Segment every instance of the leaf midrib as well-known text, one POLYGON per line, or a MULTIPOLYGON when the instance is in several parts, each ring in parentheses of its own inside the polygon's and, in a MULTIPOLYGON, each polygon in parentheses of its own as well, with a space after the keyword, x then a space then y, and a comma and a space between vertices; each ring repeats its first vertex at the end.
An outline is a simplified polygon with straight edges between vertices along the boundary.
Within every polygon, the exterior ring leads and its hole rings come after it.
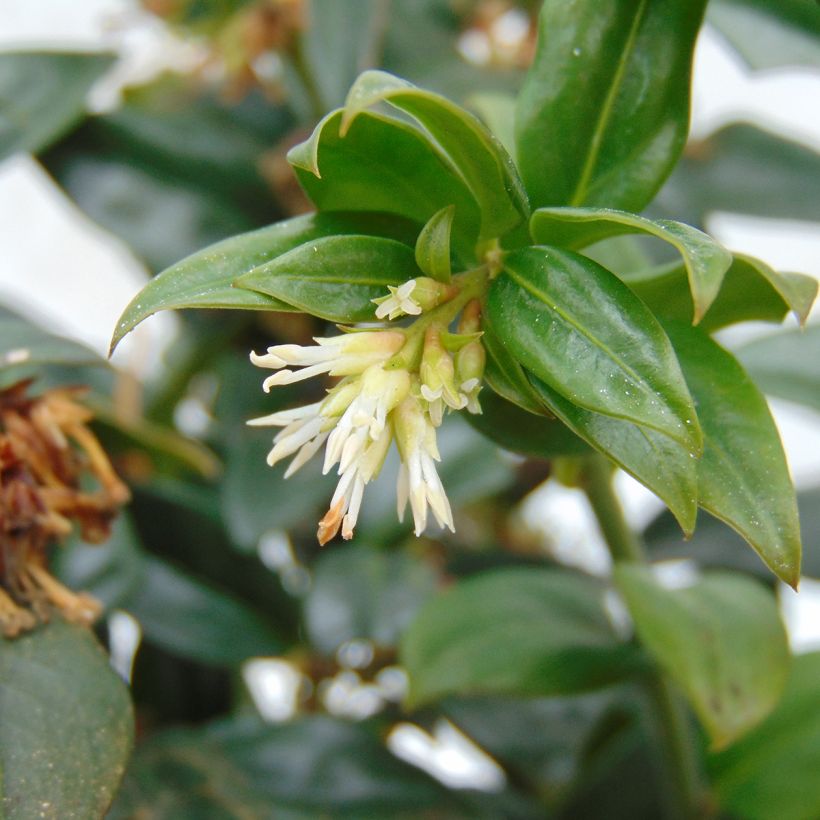
POLYGON ((622 51, 614 77, 597 122, 590 144, 589 152, 574 192, 569 201, 570 206, 578 206, 583 204, 599 155, 605 131, 612 113, 617 96, 619 92, 620 84, 633 51, 639 29, 647 7, 647 0, 641 0, 640 6, 636 14, 626 43, 622 51))

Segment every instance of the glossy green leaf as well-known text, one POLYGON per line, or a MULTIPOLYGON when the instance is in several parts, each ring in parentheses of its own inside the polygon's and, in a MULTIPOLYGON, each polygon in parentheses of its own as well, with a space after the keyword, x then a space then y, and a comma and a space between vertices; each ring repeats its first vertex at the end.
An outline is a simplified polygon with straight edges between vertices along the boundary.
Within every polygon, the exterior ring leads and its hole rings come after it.
POLYGON ((233 286, 259 292, 285 302, 298 310, 335 322, 355 322, 373 320, 375 316, 374 298, 388 295, 387 285, 398 285, 421 274, 411 248, 395 240, 363 235, 325 237, 304 244, 255 268, 236 279, 233 286))
POLYGON ((489 322, 510 352, 523 366, 575 404, 591 411, 633 422, 668 435, 698 453, 703 443, 695 411, 669 340, 655 318, 631 290, 613 274, 580 254, 555 248, 531 247, 506 254, 503 271, 492 283, 487 300, 489 322))
POLYGON ((193 729, 176 729, 157 736, 138 749, 110 817, 114 820, 127 820, 143 814, 161 820, 180 818, 274 817, 298 820, 321 817, 356 818, 396 817, 407 820, 440 810, 443 816, 466 820, 456 801, 434 778, 391 754, 380 738, 376 727, 317 714, 277 725, 266 724, 254 717, 232 719, 193 729))
POLYGON ((711 572, 688 588, 668 590, 656 582, 649 568, 622 564, 615 569, 616 583, 624 597, 639 637, 665 670, 683 689, 710 736, 714 748, 722 748, 734 742, 769 714, 782 694, 789 670, 790 657, 787 637, 773 595, 756 581, 726 573, 711 572))
POLYGON ((339 132, 343 111, 336 111, 325 117, 316 127, 311 137, 288 152, 288 159, 307 194, 320 211, 378 211, 400 215, 422 224, 444 207, 454 205, 453 243, 460 253, 470 256, 478 234, 480 214, 475 199, 467 186, 438 148, 418 130, 398 120, 364 112, 358 115, 343 138, 339 132))
MULTIPOLYGON (((797 273, 778 273, 760 260, 741 254, 734 254, 732 263, 725 276, 716 298, 700 323, 703 329, 711 332, 735 323, 751 320, 781 322, 791 310, 803 324, 806 320, 816 297, 818 287, 817 280, 810 276, 797 273)), ((673 263, 619 275, 656 315, 685 322, 692 322, 694 309, 686 272, 683 266, 673 263)))
POLYGON ((368 108, 382 101, 388 102, 416 119, 442 147, 471 190, 481 209, 481 239, 491 239, 506 233, 526 219, 529 214, 527 196, 514 165, 502 146, 476 117, 441 95, 420 89, 401 79, 382 71, 367 71, 356 80, 347 97, 340 132, 345 134, 357 117, 368 108))
POLYGON ((799 580, 801 547, 799 523, 794 489, 778 432, 764 397, 735 359, 704 332, 684 325, 669 325, 668 331, 677 351, 683 371, 697 405, 704 436, 704 452, 698 464, 698 497, 699 505, 737 530, 750 544, 774 573, 786 583, 795 586, 799 580))
POLYGON ((820 325, 810 325, 804 330, 789 330, 754 340, 736 351, 737 357, 758 385, 765 393, 810 407, 820 412, 820 325))
POLYGON ((543 382, 533 378, 532 383, 546 406, 577 435, 614 462, 661 498, 675 516, 686 535, 694 530, 697 511, 697 481, 696 462, 687 449, 663 434, 623 420, 587 411, 573 404, 543 382))
POLYGON ((49 145, 81 120, 86 110, 86 99, 92 85, 111 67, 115 58, 107 54, 60 53, 55 52, 8 52, 0 55, 0 160, 16 152, 36 153, 49 145))
POLYGON ((507 450, 532 457, 549 459, 561 456, 582 454, 588 452, 588 446, 559 420, 542 415, 536 415, 503 398, 492 390, 484 390, 480 395, 482 413, 477 415, 467 414, 466 419, 478 431, 507 450))
POLYGON ((293 311, 293 307, 278 299, 250 290, 233 287, 234 279, 301 245, 330 235, 360 233, 369 227, 373 233, 390 235, 404 231, 403 223, 394 225, 382 216, 355 214, 314 214, 297 217, 254 231, 221 241, 190 256, 159 274, 147 284, 126 308, 119 320, 112 339, 112 351, 123 337, 147 317, 161 310, 187 308, 226 308, 279 311, 293 311))
POLYGON ((604 208, 551 208, 537 210, 531 218, 530 229, 535 242, 577 249, 609 237, 634 233, 651 235, 671 244, 680 252, 686 269, 695 310, 693 318, 694 324, 701 320, 718 294, 725 274, 732 262, 732 254, 705 233, 682 223, 665 220, 650 220, 635 214, 604 208))
POLYGON ((639 211, 649 202, 678 159, 688 133, 690 73, 693 48, 705 8, 706 0, 641 0, 629 4, 618 0, 585 0, 569 3, 559 0, 546 0, 541 8, 536 55, 518 99, 516 125, 518 162, 534 208, 549 205, 591 205, 639 211))
POLYGON ((369 547, 352 545, 324 553, 314 567, 313 583, 304 603, 305 625, 312 645, 326 654, 332 654, 345 642, 356 639, 368 640, 381 647, 394 646, 421 606, 435 592, 437 577, 432 567, 410 554, 400 551, 387 552, 369 547))
POLYGON ((451 234, 454 215, 454 206, 447 206, 433 215, 420 232, 415 247, 415 257, 418 267, 428 276, 438 281, 446 283, 450 281, 452 272, 450 244, 451 234))
POLYGON ((486 361, 484 379, 493 391, 505 399, 532 414, 543 415, 545 411, 540 399, 531 386, 528 378, 522 367, 503 344, 490 324, 485 309, 482 325, 484 333, 481 340, 486 352, 486 361))
POLYGON ((820 815, 820 779, 817 774, 820 763, 820 651, 795 657, 785 691, 778 705, 765 721, 731 747, 710 757, 709 769, 717 799, 722 809, 733 816, 757 820, 805 820, 820 815))
POLYGON ((514 131, 516 99, 511 93, 489 92, 472 93, 468 99, 469 107, 473 108, 489 129, 504 147, 511 158, 515 159, 515 135, 514 131))
POLYGON ((772 218, 795 219, 820 221, 820 201, 816 195, 820 182, 820 153, 813 148, 779 136, 760 128, 745 124, 727 126, 706 139, 692 144, 653 203, 653 210, 688 223, 703 226, 709 212, 722 211, 772 218))
POLYGON ((635 660, 626 646, 619 644, 603 607, 604 588, 595 580, 565 571, 519 568, 490 571, 455 585, 426 605, 403 637, 399 656, 410 677, 410 702, 414 705, 427 703, 448 694, 492 693, 529 695, 570 693, 606 684, 623 674, 625 665, 635 660))
MULTIPOLYGON (((683 540, 679 529, 668 515, 662 514, 652 521, 642 535, 654 560, 690 559, 696 561, 702 567, 734 570, 756 576, 768 584, 772 581, 771 573, 756 553, 748 549, 748 544, 738 533, 723 522, 707 513, 698 515, 697 529, 689 540, 683 540)), ((802 532, 808 547, 803 554, 801 564, 801 575, 820 579, 820 550, 812 549, 811 545, 816 533, 820 533, 820 487, 798 492, 797 499, 802 532)))
POLYGON ((820 10, 813 4, 794 0, 776 1, 758 0, 722 0, 710 4, 706 18, 754 70, 763 70, 791 66, 802 66, 814 69, 820 68, 820 10))
POLYGON ((0 712, 2 716, 2 735, 0 739, 0 815, 7 820, 25 820, 36 817, 103 817, 114 796, 130 753, 133 737, 133 713, 127 688, 110 666, 108 658, 88 629, 56 620, 16 640, 0 639, 0 712))

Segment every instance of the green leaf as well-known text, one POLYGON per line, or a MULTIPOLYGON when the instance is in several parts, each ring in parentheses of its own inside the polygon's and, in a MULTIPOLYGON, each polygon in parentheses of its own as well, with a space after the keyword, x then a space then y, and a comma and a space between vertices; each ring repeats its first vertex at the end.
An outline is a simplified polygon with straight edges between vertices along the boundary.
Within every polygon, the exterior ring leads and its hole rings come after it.
POLYGON ((468 105, 474 109, 490 130, 504 147, 514 161, 516 148, 514 131, 516 99, 512 94, 497 92, 480 92, 471 94, 468 100, 468 105))
POLYGON ((417 265, 428 276, 440 282, 449 283, 451 278, 451 260, 450 241, 455 208, 451 205, 444 208, 434 214, 423 228, 418 237, 415 248, 415 257, 417 265))
POLYGON ((314 214, 296 217, 270 226, 221 241, 190 256, 159 274, 145 286, 126 308, 119 320, 110 345, 112 351, 123 337, 146 318, 161 310, 187 308, 226 308, 281 311, 294 311, 293 307, 280 300, 254 291, 233 287, 234 279, 301 245, 334 234, 357 234, 370 227, 371 232, 391 234, 404 231, 404 226, 379 215, 347 214, 314 214))
POLYGON ((519 95, 516 122, 519 167, 534 207, 557 205, 615 207, 638 212, 649 202, 675 164, 684 145, 688 129, 691 62, 694 45, 706 4, 705 0, 641 0, 629 4, 618 0, 583 0, 574 3, 546 0, 541 9, 535 59, 519 95))
POLYGON ((512 160, 502 146, 476 117, 441 95, 420 89, 401 79, 382 71, 367 71, 360 76, 348 93, 341 125, 341 134, 345 134, 357 117, 368 108, 380 102, 385 101, 415 118, 444 150, 473 193, 481 212, 480 239, 490 239, 503 235, 524 221, 530 215, 527 196, 512 160))
POLYGON ((288 158, 303 188, 320 211, 376 211, 397 214, 423 224, 444 206, 455 205, 453 241, 459 252, 470 258, 478 233, 480 216, 477 204, 470 190, 438 148, 423 134, 416 129, 395 119, 364 112, 357 117, 343 138, 339 132, 343 111, 336 111, 326 116, 316 127, 310 138, 289 151, 288 158))
POLYGON ((482 324, 484 333, 481 340, 486 352, 486 361, 484 379, 494 392, 505 399, 532 414, 544 415, 545 411, 540 399, 532 387, 527 376, 522 367, 505 347, 490 324, 485 307, 482 324))
POLYGON ((466 419, 477 430, 507 450, 532 457, 549 459, 561 456, 585 454, 588 450, 586 444, 574 434, 560 421, 526 411, 492 391, 483 391, 480 396, 482 413, 477 415, 467 414, 466 419))
POLYGON ((795 219, 820 221, 820 201, 816 195, 820 182, 820 155, 817 150, 750 125, 731 125, 702 140, 692 144, 653 203, 653 208, 688 223, 702 226, 709 212, 722 211, 772 218, 795 219))
POLYGON ((331 655, 345 642, 356 639, 370 640, 380 647, 394 646, 421 606, 434 592, 438 580, 432 567, 406 552, 398 551, 386 552, 363 546, 341 547, 322 555, 314 567, 313 583, 304 603, 305 625, 312 645, 322 652, 331 655))
POLYGON ((399 656, 410 677, 409 701, 413 706, 428 703, 448 694, 492 693, 529 695, 570 693, 603 685, 618 678, 634 659, 626 646, 619 644, 603 607, 604 587, 595 580, 565 571, 518 568, 489 572, 461 582, 427 604, 404 635, 399 656))
POLYGON ((159 559, 145 556, 143 583, 120 605, 137 618, 147 638, 176 655, 208 664, 223 666, 235 666, 252 656, 278 654, 282 649, 282 642, 267 622, 244 602, 213 586, 189 575, 159 559))
POLYGON ((613 274, 587 258, 558 248, 530 247, 506 254, 503 271, 492 283, 487 300, 489 321, 505 346, 522 365, 570 401, 584 409, 633 422, 665 434, 698 453, 703 443, 695 411, 672 347, 660 325, 640 300, 613 274))
POLYGON ((721 0, 709 5, 707 19, 742 57, 750 67, 756 70, 779 68, 785 66, 803 66, 816 69, 820 66, 820 12, 812 4, 794 0, 771 2, 764 0, 721 0))
POLYGON ((820 325, 810 325, 804 330, 789 330, 755 340, 736 350, 737 357, 761 389, 768 394, 804 405, 820 412, 820 325))
POLYGON ((230 720, 195 729, 178 729, 160 734, 138 750, 111 816, 112 820, 147 816, 169 820, 182 817, 210 818, 245 817, 252 806, 252 817, 296 818, 303 820, 320 817, 355 818, 399 817, 403 820, 430 814, 463 819, 465 815, 453 810, 455 801, 443 786, 418 768, 398 759, 388 751, 374 726, 316 715, 273 726, 251 717, 230 720))
POLYGON ((820 757, 820 652, 795 657, 786 689, 777 707, 766 720, 734 745, 709 759, 709 770, 719 804, 727 814, 752 820, 803 820, 820 815, 820 780, 817 776, 820 757))
POLYGON ((207 664, 234 667, 251 656, 277 654, 282 650, 282 642, 270 624, 251 605, 220 588, 145 552, 130 521, 124 518, 115 524, 112 538, 104 547, 75 544, 60 553, 57 565, 61 577, 72 586, 89 591, 109 608, 125 609, 138 620, 147 640, 175 655, 207 664))
POLYGON ((260 292, 284 302, 296 309, 330 321, 347 323, 375 320, 374 298, 388 295, 387 286, 400 284, 421 275, 411 247, 390 239, 361 235, 324 237, 302 245, 255 268, 236 279, 233 286, 260 292))
POLYGON ((614 462, 661 498, 675 516, 685 534, 690 535, 694 529, 697 511, 697 481, 696 462, 687 449, 663 434, 622 420, 587 411, 573 404, 543 382, 533 378, 532 383, 546 406, 577 435, 614 462))
POLYGON ((701 320, 718 294, 725 274, 732 262, 732 254, 705 233, 682 223, 665 220, 650 220, 635 214, 604 208, 551 208, 537 210, 531 218, 530 229, 535 242, 577 249, 609 237, 636 233, 654 236, 673 245, 681 254, 687 272, 695 310, 693 320, 695 324, 701 320))
POLYGON ((799 579, 801 546, 799 522, 794 489, 777 429, 763 396, 736 360, 701 330, 683 325, 670 325, 667 329, 678 353, 680 363, 698 408, 698 413, 704 433, 704 452, 698 464, 698 496, 700 506, 737 530, 750 544, 774 573, 786 583, 795 587, 799 579))
MULTIPOLYGON (((735 323, 752 320, 782 322, 789 310, 793 311, 802 324, 806 322, 819 286, 813 277, 796 273, 778 273, 760 260, 740 254, 734 254, 732 263, 725 276, 716 298, 699 325, 705 330, 711 332, 735 323)), ((677 263, 618 274, 652 311, 660 316, 685 322, 692 322, 694 308, 685 268, 677 263)))
MULTIPOLYGON (((233 539, 245 550, 254 550, 265 533, 272 530, 286 531, 299 527, 309 528, 311 537, 333 491, 333 478, 322 476, 320 460, 315 459, 285 481, 283 475, 287 465, 282 462, 271 469, 264 458, 271 445, 273 430, 250 430, 241 428, 228 439, 230 446, 227 458, 225 476, 221 488, 221 513, 233 539)), ((279 406, 271 404, 267 412, 273 412, 279 406)))
POLYGON ((128 690, 110 666, 107 656, 87 629, 58 620, 16 640, 0 640, 0 711, 3 725, 0 743, 0 814, 7 820, 22 820, 35 817, 104 817, 121 779, 133 742, 133 716, 128 690))
POLYGON ((782 694, 788 674, 790 659, 787 637, 773 595, 756 581, 727 573, 711 572, 689 588, 667 589, 655 581, 649 568, 622 564, 615 568, 616 582, 625 599, 640 639, 670 676, 680 685, 708 732, 714 748, 722 748, 734 742, 769 714, 782 694))
POLYGON ((301 55, 306 64, 304 73, 314 81, 323 111, 342 105, 348 89, 362 70, 379 61, 380 50, 379 46, 387 16, 379 7, 382 0, 311 0, 310 23, 301 34, 301 55))
POLYGON ((91 87, 112 65, 115 58, 107 54, 95 54, 44 52, 8 52, 0 56, 0 160, 17 152, 36 153, 55 141, 83 118, 86 108, 86 98, 91 87))
POLYGON ((43 365, 57 365, 65 367, 80 366, 106 366, 106 361, 92 350, 79 343, 51 334, 8 309, 0 307, 0 384, 6 386, 16 381, 36 374, 43 365))

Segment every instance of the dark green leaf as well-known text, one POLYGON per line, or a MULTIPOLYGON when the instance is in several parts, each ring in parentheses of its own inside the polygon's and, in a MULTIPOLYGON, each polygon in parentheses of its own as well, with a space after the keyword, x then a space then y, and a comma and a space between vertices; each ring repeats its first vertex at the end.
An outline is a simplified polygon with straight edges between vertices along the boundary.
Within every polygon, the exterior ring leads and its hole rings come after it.
POLYGON ((336 111, 318 123, 310 139, 292 149, 287 156, 306 192, 320 211, 379 211, 396 214, 424 224, 443 207, 455 205, 453 242, 458 251, 470 258, 478 233, 480 216, 474 197, 462 179, 455 173, 446 157, 418 130, 397 120, 365 112, 356 117, 343 138, 339 133, 343 111, 336 111))
POLYGON ((226 526, 239 546, 248 550, 255 550, 261 537, 270 530, 289 530, 302 524, 314 529, 325 510, 326 504, 333 492, 333 478, 321 476, 321 463, 315 459, 286 480, 282 477, 287 465, 282 462, 271 469, 264 458, 271 445, 273 430, 245 430, 230 439, 231 445, 227 459, 225 477, 221 490, 221 510, 226 526))
POLYGON ((301 245, 255 268, 236 279, 233 286, 259 292, 286 303, 296 309, 330 321, 347 323, 375 320, 374 298, 388 295, 387 285, 397 285, 421 275, 412 248, 394 240, 364 235, 324 237, 301 245))
POLYGON ((820 184, 820 156, 816 150, 750 125, 731 125, 690 147, 653 204, 664 213, 688 223, 702 226, 709 211, 722 211, 776 218, 820 221, 820 202, 816 194, 820 184))
POLYGON ((603 607, 604 588, 597 581, 565 571, 515 568, 485 573, 457 584, 425 606, 402 638, 400 657, 410 676, 410 702, 414 705, 427 703, 447 694, 491 693, 532 695, 570 693, 604 684, 618 678, 634 659, 617 639, 603 607))
POLYGON ((685 448, 663 434, 622 420, 586 411, 567 400, 543 382, 533 378, 533 384, 547 407, 574 432, 659 496, 674 514, 685 534, 690 534, 694 530, 697 511, 697 480, 696 461, 685 448))
POLYGON ((448 283, 451 278, 451 263, 450 240, 454 215, 454 206, 447 206, 432 216, 420 233, 415 248, 415 254, 416 262, 421 270, 428 276, 440 282, 448 283))
POLYGON ((536 56, 518 99, 516 126, 519 165, 534 207, 549 205, 593 205, 639 211, 649 202, 678 159, 688 132, 690 72, 693 48, 705 7, 705 0, 642 0, 628 4, 617 0, 584 0, 570 4, 560 0, 546 0, 541 8, 536 56))
POLYGON ((143 812, 164 820, 181 817, 238 818, 251 807, 254 817, 314 818, 324 816, 349 820, 381 817, 418 818, 438 805, 446 817, 463 818, 444 788, 421 770, 397 759, 386 749, 376 731, 361 723, 351 723, 324 716, 312 716, 281 725, 266 725, 254 718, 228 721, 202 729, 177 730, 160 735, 138 751, 111 817, 132 818, 143 812))
POLYGON ((8 820, 25 820, 36 817, 102 817, 113 799, 129 756, 133 738, 133 715, 127 688, 109 665, 108 658, 87 629, 58 620, 16 640, 0 640, 0 712, 2 716, 2 737, 0 741, 0 771, 3 777, 0 792, 0 814, 8 820))
POLYGON ((313 583, 305 601, 305 623, 312 645, 324 653, 331 654, 346 641, 357 639, 372 640, 377 646, 394 646, 423 603, 435 590, 437 578, 431 567, 416 557, 400 551, 387 552, 356 545, 336 549, 321 556, 314 569, 313 583))
POLYGON ((164 271, 151 280, 126 308, 119 320, 112 339, 112 351, 126 334, 147 317, 161 310, 185 308, 227 308, 280 311, 291 311, 295 309, 282 301, 260 293, 231 286, 234 280, 257 267, 305 243, 334 234, 360 233, 370 227, 373 232, 389 234, 405 230, 403 224, 393 225, 390 220, 378 215, 346 214, 315 214, 296 217, 252 232, 229 238, 196 253, 164 271))
POLYGON ((486 390, 480 394, 482 413, 478 415, 467 414, 466 418, 474 428, 501 446, 511 451, 532 457, 549 459, 560 456, 577 455, 588 452, 588 447, 561 422, 543 415, 536 415, 526 411, 492 391, 486 390))
POLYGON ((533 414, 541 415, 545 413, 541 400, 533 389, 522 367, 505 347, 490 324, 485 308, 482 325, 484 332, 481 340, 486 352, 486 362, 484 378, 493 391, 508 401, 533 414))
POLYGON ((508 232, 529 216, 527 197, 512 161, 502 146, 475 116, 440 95, 419 88, 386 72, 369 70, 360 76, 348 94, 341 124, 341 134, 345 133, 360 114, 372 105, 385 101, 412 116, 425 127, 447 154, 468 185, 480 207, 481 213, 480 239, 491 239, 508 232))
POLYGON ((795 586, 799 578, 801 545, 798 515, 794 490, 778 432, 763 396, 736 360, 704 332, 684 325, 670 326, 668 330, 678 353, 683 371, 697 405, 705 440, 703 455, 698 463, 698 501, 702 507, 734 528, 748 541, 774 573, 785 582, 795 586))
POLYGON ((785 692, 777 707, 763 723, 727 750, 711 757, 709 767, 718 801, 723 809, 733 816, 751 820, 805 820, 820 815, 820 779, 817 774, 820 763, 820 652, 795 657, 785 692))
POLYGON ((178 655, 214 665, 237 665, 251 656, 276 654, 282 650, 282 644, 269 625, 243 602, 189 576, 158 559, 147 557, 143 582, 135 593, 121 604, 138 619, 148 639, 178 655))
MULTIPOLYGON (((683 540, 679 529, 669 515, 663 514, 650 523, 643 535, 654 560, 693 559, 702 567, 728 569, 751 574, 770 584, 773 580, 771 573, 758 556, 748 549, 747 543, 737 532, 715 517, 704 513, 699 516, 696 530, 690 540, 683 540)), ((820 487, 798 493, 797 497, 801 526, 806 545, 801 564, 801 575, 820 579, 820 551, 817 547, 817 536, 820 532, 820 487)))
POLYGON ((708 235, 683 223, 666 220, 650 220, 635 214, 604 208, 553 208, 536 210, 531 219, 530 226, 534 242, 577 249, 609 237, 636 233, 654 236, 673 245, 681 254, 686 269, 695 310, 693 318, 694 324, 701 320, 717 295, 725 274, 732 262, 732 255, 708 235))
POLYGON ((125 520, 116 525, 112 541, 103 546, 73 545, 61 556, 58 565, 62 577, 72 584, 89 591, 110 607, 124 609, 138 619, 147 640, 178 656, 216 665, 235 665, 252 656, 278 653, 282 648, 281 641, 270 625, 247 603, 206 582, 146 553, 131 525, 125 520))
POLYGON ((810 407, 820 412, 820 325, 810 325, 804 330, 790 330, 761 338, 746 344, 737 351, 737 357, 761 389, 768 394, 810 407))
MULTIPOLYGON (((715 300, 701 322, 701 327, 710 332, 735 323, 751 320, 781 322, 789 311, 793 311, 801 322, 805 322, 817 292, 817 282, 813 277, 795 273, 778 273, 760 260, 736 253, 715 300)), ((682 265, 672 264, 624 273, 619 272, 620 276, 651 310, 658 315, 685 322, 692 322, 694 308, 685 270, 682 265)))
POLYGON ((783 691, 788 673, 790 658, 787 637, 772 594, 756 581, 726 573, 712 572, 685 589, 666 589, 656 582, 649 568, 622 564, 615 569, 616 582, 626 601, 639 637, 665 670, 682 688, 707 730, 715 748, 725 747, 746 733, 774 708, 783 691))
POLYGON ((52 52, 8 52, 0 56, 0 160, 16 152, 36 153, 64 134, 82 118, 86 109, 86 98, 91 87, 112 65, 115 57, 105 54, 61 53, 52 52))
POLYGON ((524 367, 576 405, 595 412, 630 421, 664 433, 695 452, 700 452, 702 440, 694 408, 669 341, 657 321, 640 300, 613 274, 587 258, 574 253, 553 248, 533 247, 506 254, 503 271, 493 282, 486 302, 489 321, 505 346, 524 367))

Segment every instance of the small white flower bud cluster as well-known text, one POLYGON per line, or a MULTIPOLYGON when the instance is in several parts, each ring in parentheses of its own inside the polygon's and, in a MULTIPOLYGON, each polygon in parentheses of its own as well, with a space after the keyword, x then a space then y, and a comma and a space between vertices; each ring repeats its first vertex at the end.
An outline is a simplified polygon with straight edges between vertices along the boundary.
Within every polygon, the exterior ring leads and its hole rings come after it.
MULTIPOLYGON (((454 530, 452 511, 435 465, 440 459, 435 436, 445 409, 481 412, 477 398, 484 366, 484 350, 478 338, 477 304, 464 311, 459 331, 471 315, 474 319, 466 334, 450 334, 440 325, 432 322, 424 331, 420 363, 390 362, 406 344, 414 329, 352 332, 330 338, 316 338, 316 346, 275 345, 261 355, 250 353, 253 364, 277 371, 263 381, 264 390, 323 374, 342 377, 321 402, 275 413, 249 421, 249 425, 280 427, 266 461, 271 465, 292 456, 284 477, 292 475, 325 445, 324 474, 335 468, 339 479, 328 510, 319 523, 317 537, 322 545, 340 533, 347 540, 353 535, 366 485, 378 475, 394 438, 402 460, 397 487, 399 519, 410 502, 416 536, 425 531, 430 510, 439 525, 454 530)), ((410 299, 420 280, 414 280, 394 289, 380 302, 377 316, 416 315, 423 307, 410 299)), ((423 302, 437 301, 447 287, 431 280, 435 289, 422 282, 423 302)))

